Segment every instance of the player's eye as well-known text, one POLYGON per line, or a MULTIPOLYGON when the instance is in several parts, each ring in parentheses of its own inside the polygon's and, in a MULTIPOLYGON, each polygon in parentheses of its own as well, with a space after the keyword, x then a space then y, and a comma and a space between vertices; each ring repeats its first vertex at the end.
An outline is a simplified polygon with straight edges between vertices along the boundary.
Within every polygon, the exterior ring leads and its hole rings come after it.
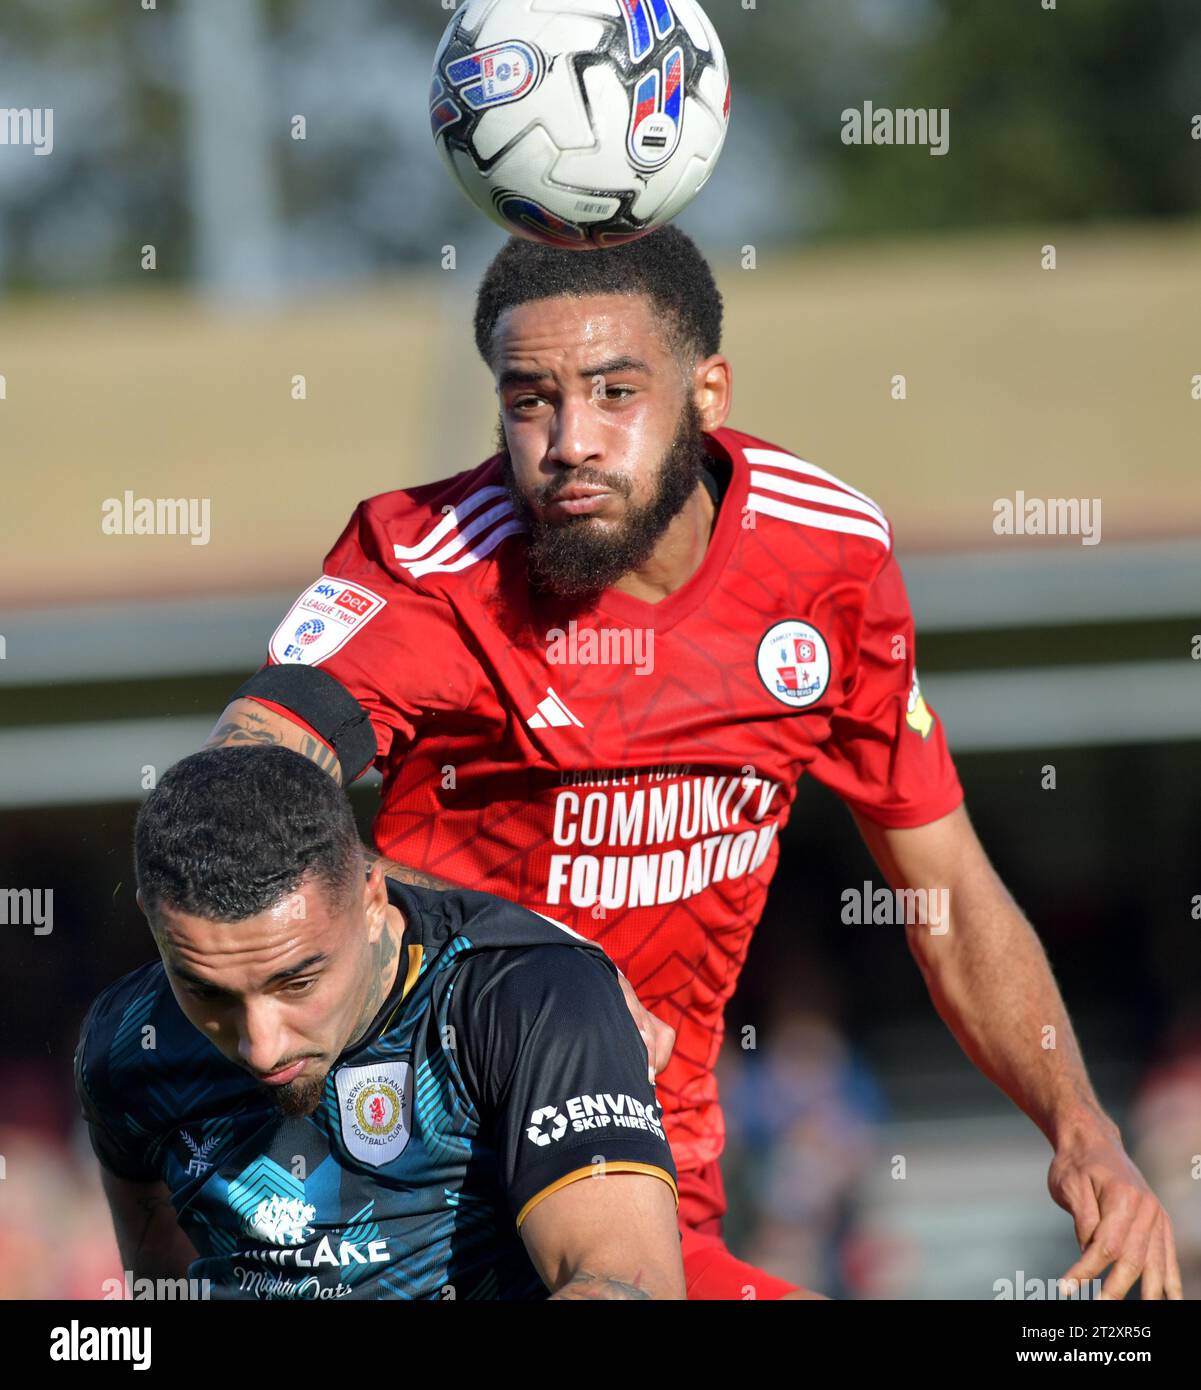
POLYGON ((293 995, 306 993, 316 982, 316 977, 309 977, 302 980, 296 980, 287 982, 283 987, 283 991, 293 995))
POLYGON ((618 385, 606 387, 606 398, 613 400, 625 399, 635 394, 635 388, 628 386, 618 385))

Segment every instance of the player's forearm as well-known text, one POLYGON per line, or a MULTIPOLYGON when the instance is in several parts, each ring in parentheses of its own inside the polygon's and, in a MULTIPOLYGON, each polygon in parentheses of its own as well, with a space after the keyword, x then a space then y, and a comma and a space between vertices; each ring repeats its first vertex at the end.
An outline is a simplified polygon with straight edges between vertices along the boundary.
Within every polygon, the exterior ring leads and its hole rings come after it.
POLYGON ((161 1183, 138 1183, 119 1178, 102 1167, 101 1176, 123 1265, 134 1277, 178 1279, 187 1275, 189 1267, 198 1257, 196 1250, 180 1226, 166 1186, 161 1183))
MULTIPOLYGON (((325 743, 313 737, 292 720, 255 700, 240 697, 227 707, 204 746, 209 747, 231 747, 251 745, 287 747, 309 758, 341 784, 342 772, 337 756, 325 743)), ((401 882, 427 888, 445 890, 455 886, 445 880, 386 858, 369 846, 363 846, 368 870, 378 860, 384 867, 385 875, 401 882)))
POLYGON ((643 1172, 606 1174, 603 1162, 589 1179, 571 1182, 549 1193, 530 1210, 520 1230, 527 1250, 552 1299, 561 1301, 650 1299, 673 1300, 686 1297, 673 1187, 666 1175, 643 1172))
POLYGON ((399 882, 425 888, 445 891, 459 886, 439 877, 405 865, 384 856, 370 846, 364 846, 364 856, 367 869, 370 870, 377 862, 383 866, 385 876, 399 882))
POLYGON ((240 698, 229 704, 203 746, 214 747, 257 745, 287 747, 310 759, 342 785, 342 772, 337 756, 329 746, 274 710, 248 698, 240 698))
POLYGON ((1084 1132, 1114 1128, 1095 1095, 1065 1006, 1039 939, 995 875, 991 884, 962 884, 951 889, 951 927, 944 935, 935 935, 922 925, 908 928, 910 946, 923 974, 936 1008, 969 1058, 1033 1120, 1057 1149, 1084 1132))
POLYGON ((550 1295, 550 1300, 569 1301, 625 1301, 650 1300, 654 1295, 636 1281, 630 1282, 581 1270, 574 1274, 558 1289, 550 1295))

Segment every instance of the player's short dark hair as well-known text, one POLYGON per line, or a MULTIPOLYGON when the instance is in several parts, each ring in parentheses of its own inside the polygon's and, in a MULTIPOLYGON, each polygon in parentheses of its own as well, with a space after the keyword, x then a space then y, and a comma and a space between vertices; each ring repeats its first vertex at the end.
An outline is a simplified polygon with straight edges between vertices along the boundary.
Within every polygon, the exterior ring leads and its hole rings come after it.
POLYGON ((556 297, 619 294, 646 296, 662 316, 672 350, 690 363, 720 351, 724 303, 708 263, 691 238, 671 224, 625 245, 589 251, 565 250, 517 237, 510 238, 489 266, 478 288, 474 324, 476 346, 487 365, 492 366, 492 341, 496 323, 505 311, 520 304, 556 297))
POLYGON ((256 915, 294 891, 310 872, 324 885, 330 902, 340 905, 362 865, 361 844, 349 799, 333 779, 302 754, 277 746, 246 746, 206 749, 184 758, 165 773, 137 815, 134 835, 136 877, 151 924, 161 906, 219 922, 238 922, 256 915))

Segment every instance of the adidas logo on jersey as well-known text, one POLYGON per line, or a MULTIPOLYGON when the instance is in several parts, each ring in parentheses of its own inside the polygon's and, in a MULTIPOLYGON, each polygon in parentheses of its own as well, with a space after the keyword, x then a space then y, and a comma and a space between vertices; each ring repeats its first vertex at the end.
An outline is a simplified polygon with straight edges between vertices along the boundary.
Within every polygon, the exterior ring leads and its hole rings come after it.
POLYGON ((583 724, 566 706, 552 688, 548 687, 546 698, 540 702, 535 713, 526 719, 528 727, 535 729, 544 729, 550 727, 564 727, 571 725, 582 728, 583 724))

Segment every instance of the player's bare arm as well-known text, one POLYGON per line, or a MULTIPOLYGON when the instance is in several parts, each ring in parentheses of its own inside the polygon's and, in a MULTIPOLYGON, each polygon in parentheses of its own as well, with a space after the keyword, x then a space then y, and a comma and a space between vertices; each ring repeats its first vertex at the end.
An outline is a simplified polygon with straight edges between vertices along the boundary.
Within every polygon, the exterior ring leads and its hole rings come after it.
POLYGON ((204 746, 213 747, 253 744, 287 747, 303 754, 332 776, 341 785, 342 780, 341 769, 336 754, 324 743, 302 730, 299 725, 253 700, 242 698, 233 701, 225 710, 204 746))
POLYGON ((186 1276, 189 1265, 198 1258, 196 1250, 178 1223, 167 1186, 162 1181, 140 1182, 126 1180, 101 1167, 102 1184, 108 1203, 123 1267, 135 1277, 178 1279, 186 1276))
MULTIPOLYGON (((203 747, 220 747, 252 744, 282 746, 301 753, 331 775, 338 784, 342 784, 342 771, 337 755, 322 741, 313 737, 292 720, 254 700, 241 697, 228 704, 203 747)), ((381 855, 370 846, 363 846, 369 865, 381 864, 386 875, 398 881, 436 889, 446 889, 453 886, 449 881, 409 867, 381 855)))
POLYGON ((889 829, 861 817, 856 819, 865 842, 892 888, 946 888, 949 892, 949 931, 907 922, 907 939, 937 1009, 970 1060, 1035 1122, 1055 1150, 1047 1184, 1054 1200, 1072 1215, 1082 1256, 1063 1277, 1081 1281, 1098 1277, 1111 1266, 1101 1296, 1122 1299, 1140 1277, 1142 1299, 1182 1298, 1181 1282, 1169 1217, 1125 1151, 1116 1125, 1105 1113, 1091 1085, 1071 1023, 1041 942, 990 864, 963 806, 938 821, 913 829, 889 829))
MULTIPOLYGON (((281 746, 301 753, 331 775, 338 784, 342 785, 342 772, 337 756, 325 743, 309 734, 294 721, 252 699, 240 698, 228 704, 203 747, 220 747, 253 744, 281 746)), ((381 864, 386 875, 398 881, 435 889, 447 889, 455 885, 434 875, 411 868, 381 855, 369 845, 363 847, 369 865, 381 864)))
POLYGON ((528 1253, 555 1300, 684 1299, 685 1287, 672 1189, 659 1178, 648 1174, 617 1172, 573 1182, 542 1199, 527 1215, 521 1229, 528 1253))
POLYGON ((650 1296, 637 1282, 629 1283, 593 1274, 586 1270, 575 1275, 553 1295, 549 1301, 640 1301, 649 1300, 650 1296))

